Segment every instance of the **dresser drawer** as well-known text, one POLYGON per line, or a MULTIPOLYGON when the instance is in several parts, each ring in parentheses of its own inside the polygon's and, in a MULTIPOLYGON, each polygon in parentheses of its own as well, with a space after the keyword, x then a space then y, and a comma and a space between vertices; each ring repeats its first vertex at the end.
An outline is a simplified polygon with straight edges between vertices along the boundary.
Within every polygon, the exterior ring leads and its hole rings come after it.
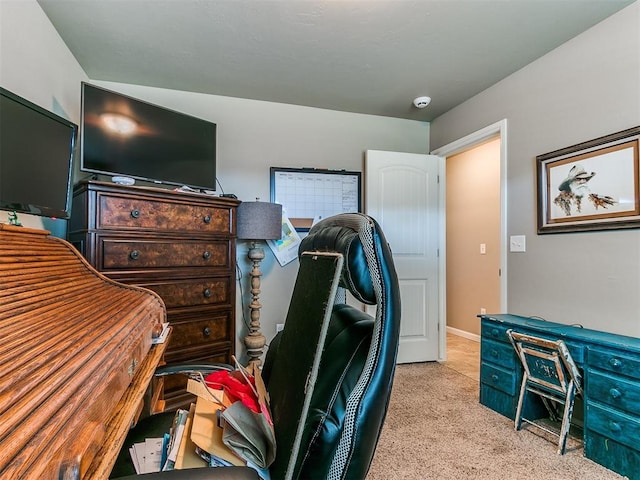
POLYGON ((499 341, 505 342, 510 344, 506 332, 508 329, 513 327, 508 325, 506 326, 499 323, 485 320, 483 320, 481 326, 481 336, 485 338, 493 339, 499 341))
POLYGON ((181 322, 171 322, 173 329, 170 343, 168 347, 168 353, 173 353, 178 350, 201 345, 212 344, 230 339, 229 325, 230 325, 228 312, 202 315, 196 320, 181 322))
POLYGON ((640 355, 620 354, 614 351, 601 349, 593 347, 588 350, 588 362, 589 366, 597 369, 608 371, 638 379, 640 379, 640 355))
POLYGON ((481 361, 494 363, 507 369, 513 369, 520 363, 511 344, 504 343, 495 341, 487 338, 481 342, 481 361))
POLYGON ((172 309, 184 307, 199 306, 230 305, 230 277, 222 277, 220 278, 213 278, 167 282, 149 283, 139 283, 139 285, 154 291, 160 295, 168 309, 172 309))
POLYGON ((481 383, 488 385, 510 395, 516 395, 516 381, 517 377, 513 371, 504 369, 482 362, 480 372, 480 379, 481 383))
POLYGON ((228 241, 162 240, 155 239, 151 240, 129 239, 106 237, 99 237, 99 270, 106 271, 140 269, 157 269, 183 267, 230 268, 231 262, 228 241))
POLYGON ((621 412, 617 412, 607 408, 588 402, 586 406, 585 421, 585 428, 596 432, 619 443, 638 450, 640 445, 640 421, 621 412))
POLYGON ((640 414, 640 382, 632 382, 616 376, 599 373, 589 368, 588 373, 588 390, 589 398, 597 401, 637 415, 640 414))
POLYGON ((208 206, 140 198, 124 197, 114 194, 103 194, 98 195, 98 206, 96 220, 96 229, 123 230, 150 230, 164 232, 196 232, 230 234, 232 226, 230 208, 208 206))

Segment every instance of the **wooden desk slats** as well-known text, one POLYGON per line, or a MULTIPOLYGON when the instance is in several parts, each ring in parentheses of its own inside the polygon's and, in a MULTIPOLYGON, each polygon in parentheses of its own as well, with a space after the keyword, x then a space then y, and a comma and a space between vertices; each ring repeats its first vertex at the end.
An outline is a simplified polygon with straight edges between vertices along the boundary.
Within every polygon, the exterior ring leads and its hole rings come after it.
POLYGON ((0 478, 57 479, 63 470, 68 478, 105 478, 144 396, 155 367, 161 359, 165 346, 151 347, 152 332, 166 319, 165 306, 158 295, 148 290, 115 282, 96 272, 73 247, 43 231, 0 225, 0 478))

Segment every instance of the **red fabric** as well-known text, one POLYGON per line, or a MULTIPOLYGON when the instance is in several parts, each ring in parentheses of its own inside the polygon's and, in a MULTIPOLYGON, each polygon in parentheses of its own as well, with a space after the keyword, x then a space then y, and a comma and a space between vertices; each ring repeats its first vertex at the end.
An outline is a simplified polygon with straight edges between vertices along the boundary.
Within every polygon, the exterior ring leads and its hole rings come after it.
POLYGON ((237 372, 231 372, 224 370, 220 370, 212 373, 205 377, 205 381, 208 387, 218 390, 223 390, 229 398, 231 402, 240 401, 248 408, 256 413, 260 413, 260 409, 258 399, 253 390, 255 386, 253 377, 248 377, 251 383, 251 387, 242 375, 237 372))

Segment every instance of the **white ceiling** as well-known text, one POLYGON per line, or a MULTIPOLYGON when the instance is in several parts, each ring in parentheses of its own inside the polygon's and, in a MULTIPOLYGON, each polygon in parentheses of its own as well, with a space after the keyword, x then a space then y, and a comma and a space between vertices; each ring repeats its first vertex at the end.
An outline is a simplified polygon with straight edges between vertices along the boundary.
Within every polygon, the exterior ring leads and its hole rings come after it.
POLYGON ((628 5, 635 0, 217 0, 37 0, 90 79, 136 84, 354 112, 430 121, 628 5), (422 111, 412 105, 413 98, 424 95, 434 100, 422 111))

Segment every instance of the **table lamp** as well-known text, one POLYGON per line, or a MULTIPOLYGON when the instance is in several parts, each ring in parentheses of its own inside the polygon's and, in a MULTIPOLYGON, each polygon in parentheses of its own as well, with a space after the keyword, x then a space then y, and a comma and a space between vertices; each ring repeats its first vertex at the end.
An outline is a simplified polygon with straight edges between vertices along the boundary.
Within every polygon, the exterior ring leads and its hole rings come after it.
POLYGON ((273 203, 260 202, 257 198, 255 202, 244 202, 239 205, 237 211, 237 235, 239 239, 251 240, 248 257, 252 263, 252 269, 250 273, 250 280, 252 300, 249 306, 250 310, 250 323, 248 327, 249 331, 244 341, 249 359, 249 364, 260 365, 264 347, 266 343, 266 337, 261 333, 260 316, 261 305, 259 301, 261 276, 262 274, 259 268, 260 263, 265 257, 264 249, 257 242, 261 240, 279 240, 282 236, 282 205, 273 203))

